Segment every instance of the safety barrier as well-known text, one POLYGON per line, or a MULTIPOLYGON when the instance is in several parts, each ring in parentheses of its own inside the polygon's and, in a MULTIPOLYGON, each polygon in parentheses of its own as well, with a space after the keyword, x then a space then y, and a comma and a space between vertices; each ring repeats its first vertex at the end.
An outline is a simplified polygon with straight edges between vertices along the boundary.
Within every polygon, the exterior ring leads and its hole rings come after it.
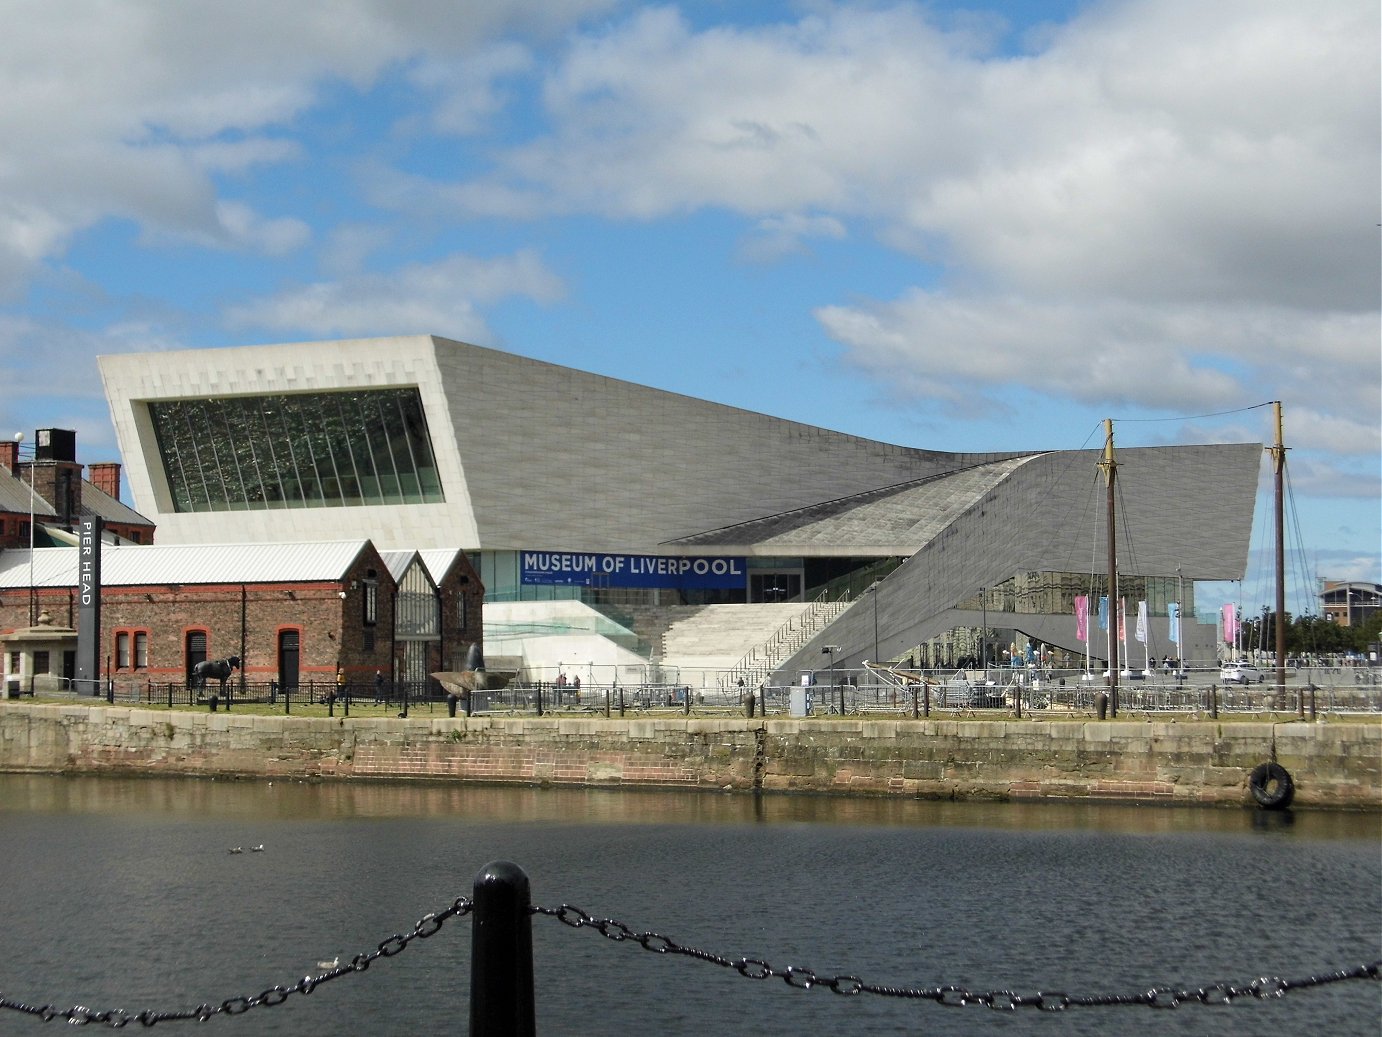
POLYGON ((51 1004, 32 1005, 0 996, 0 1008, 46 1020, 63 1019, 73 1025, 101 1024, 118 1029, 135 1022, 145 1026, 178 1021, 205 1022, 218 1015, 239 1016, 253 1009, 280 1005, 294 994, 308 995, 327 982, 367 971, 374 963, 406 951, 414 940, 431 938, 452 918, 473 916, 469 1029, 470 1037, 530 1037, 535 1034, 535 996, 531 917, 550 917, 573 929, 588 929, 615 943, 632 943, 654 954, 683 957, 730 970, 749 980, 779 979, 799 990, 823 989, 844 997, 868 996, 929 1002, 948 1007, 980 1006, 1001 1012, 1025 1008, 1054 1012, 1086 1007, 1146 1007, 1170 1010, 1185 1005, 1224 1006, 1239 1001, 1274 1001, 1290 993, 1319 990, 1345 981, 1382 979, 1382 960, 1297 979, 1266 975, 1246 982, 1216 982, 1200 985, 1165 985, 1124 993, 1086 995, 1044 990, 1026 994, 1007 989, 978 991, 954 984, 926 987, 901 987, 873 984, 853 974, 825 975, 801 966, 778 967, 758 958, 731 958, 683 944, 661 933, 639 930, 614 919, 595 917, 574 906, 542 907, 531 904, 529 877, 517 864, 498 860, 484 867, 475 879, 472 898, 459 897, 442 910, 425 914, 408 933, 395 933, 379 943, 375 950, 287 985, 275 985, 254 996, 234 996, 215 1004, 205 1003, 186 1009, 129 1011, 124 1009, 94 1010, 78 1004, 63 1010, 51 1004))

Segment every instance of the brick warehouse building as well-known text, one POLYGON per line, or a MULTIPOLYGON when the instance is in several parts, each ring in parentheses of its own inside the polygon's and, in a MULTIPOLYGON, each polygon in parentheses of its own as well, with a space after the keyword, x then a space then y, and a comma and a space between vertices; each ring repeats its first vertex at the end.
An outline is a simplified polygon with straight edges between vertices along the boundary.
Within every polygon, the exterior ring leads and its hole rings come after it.
MULTIPOLYGON (((413 696, 435 688, 430 672, 461 669, 470 646, 481 642, 483 586, 465 553, 455 550, 379 552, 369 540, 315 543, 224 545, 104 545, 102 555, 101 671, 126 698, 154 685, 188 684, 193 666, 202 660, 239 656, 244 668, 234 679, 238 689, 334 684, 338 673, 356 690, 373 690, 377 677, 393 688, 406 685, 413 696)), ((5 693, 64 688, 74 673, 77 548, 35 549, 31 570, 28 550, 0 551, 0 628, 5 693), (52 650, 66 629, 70 648, 52 650), (30 594, 40 619, 29 622, 30 594)))
POLYGON ((101 517, 107 536, 128 542, 152 544, 156 523, 120 502, 121 466, 118 462, 97 462, 85 467, 76 461, 75 431, 59 429, 41 429, 36 432, 31 456, 24 460, 19 441, 0 440, 0 548, 28 548, 30 537, 30 517, 34 518, 34 541, 38 547, 76 542, 72 531, 79 518, 91 516, 101 517))

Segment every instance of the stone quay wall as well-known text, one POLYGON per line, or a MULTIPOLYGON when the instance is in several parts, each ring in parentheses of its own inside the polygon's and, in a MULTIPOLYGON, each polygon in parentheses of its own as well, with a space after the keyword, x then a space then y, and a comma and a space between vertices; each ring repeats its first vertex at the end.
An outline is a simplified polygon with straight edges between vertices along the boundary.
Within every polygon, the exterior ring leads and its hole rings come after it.
POLYGON ((652 718, 631 719, 524 717, 307 718, 226 713, 173 712, 111 706, 25 704, 0 702, 0 771, 81 774, 147 774, 301 779, 463 781, 575 786, 644 787, 1001 800, 1081 799, 1241 806, 1252 801, 1247 782, 1254 766, 1275 759, 1293 775, 1297 806, 1382 809, 1382 722, 1052 722, 985 720, 836 720, 652 718))

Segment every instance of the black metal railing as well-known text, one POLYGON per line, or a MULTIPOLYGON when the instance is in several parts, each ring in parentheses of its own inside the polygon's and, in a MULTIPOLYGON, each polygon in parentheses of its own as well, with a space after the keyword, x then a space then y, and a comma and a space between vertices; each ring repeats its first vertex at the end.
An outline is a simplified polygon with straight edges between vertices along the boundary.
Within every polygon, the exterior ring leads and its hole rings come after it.
POLYGON ((796 965, 778 967, 761 958, 729 957, 687 945, 658 932, 639 930, 618 920, 594 916, 570 904, 542 908, 531 903, 529 878, 521 867, 507 861, 494 861, 481 870, 474 881, 473 898, 458 897, 444 909, 424 915, 409 932, 390 935, 371 951, 287 985, 274 985, 255 995, 242 995, 185 1009, 128 1011, 124 1009, 94 1010, 78 1004, 63 1010, 51 1004, 33 1005, 0 996, 0 1008, 48 1021, 63 1019, 72 1025, 101 1024, 118 1029, 135 1022, 145 1026, 178 1021, 206 1022, 218 1015, 237 1016, 256 1008, 280 1005, 295 994, 307 995, 330 981, 367 971, 373 964, 407 950, 414 940, 431 938, 451 918, 473 915, 469 1031, 471 1037, 532 1037, 535 1033, 535 993, 531 918, 547 916, 573 929, 588 929, 615 943, 630 943, 658 955, 686 958, 730 970, 749 980, 779 979, 797 990, 823 989, 844 997, 866 996, 929 1002, 948 1007, 979 1006, 1002 1012, 1028 1008, 1051 1013, 1086 1007, 1148 1007, 1167 1010, 1190 1005, 1221 1006, 1240 1001, 1273 1002, 1291 993, 1323 989, 1343 982, 1382 979, 1382 960, 1296 979, 1265 975, 1245 982, 1218 982, 1196 985, 1161 985, 1125 993, 1083 994, 1044 990, 1024 994, 1010 989, 976 990, 953 984, 924 987, 880 986, 854 974, 827 974, 796 965))

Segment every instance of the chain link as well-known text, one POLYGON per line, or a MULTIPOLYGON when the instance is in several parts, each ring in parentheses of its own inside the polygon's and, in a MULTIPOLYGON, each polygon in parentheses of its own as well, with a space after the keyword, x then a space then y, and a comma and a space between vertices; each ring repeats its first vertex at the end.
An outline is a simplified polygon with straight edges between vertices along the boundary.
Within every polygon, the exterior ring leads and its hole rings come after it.
POLYGON ((574 905, 564 904, 555 908, 531 907, 532 914, 552 917, 571 928, 590 928, 614 942, 632 942, 653 953, 681 955, 729 969, 750 980, 777 978, 798 989, 824 988, 844 997, 870 994, 882 997, 932 1001, 945 1007, 983 1006, 996 1011, 1012 1011, 1022 1007, 1057 1013, 1073 1007, 1106 1007, 1137 1005, 1170 1010, 1189 1003, 1209 1005, 1229 1004, 1238 999, 1274 1000, 1289 992, 1315 988, 1346 980, 1382 979, 1382 960, 1345 970, 1293 980, 1276 977, 1261 977, 1245 985, 1222 983, 1192 989, 1158 986, 1133 994, 1076 996, 1057 991, 1042 991, 1026 995, 1009 990, 977 991, 955 985, 918 988, 873 985, 854 975, 823 976, 808 968, 790 965, 781 969, 759 958, 731 958, 684 945, 661 933, 636 931, 622 921, 592 916, 574 905))
MULTIPOLYGON (((615 943, 632 942, 652 953, 687 957, 734 971, 752 981, 777 978, 800 991, 821 987, 846 997, 870 994, 881 997, 931 1001, 946 1007, 982 1006, 997 1011, 1013 1011, 1021 1007, 1056 1013, 1075 1007, 1107 1007, 1133 1005, 1172 1010, 1183 1004, 1225 1005, 1241 999, 1274 1000, 1293 992, 1346 981, 1382 979, 1382 959, 1349 969, 1293 980, 1275 976, 1260 977, 1244 985, 1221 982, 1193 989, 1159 985, 1135 994, 1075 996, 1054 990, 1025 995, 1011 990, 974 991, 962 986, 900 987, 871 984, 854 975, 823 976, 809 968, 794 966, 779 968, 759 958, 731 958, 682 944, 663 934, 637 930, 618 920, 594 917, 570 903, 554 908, 530 906, 530 914, 551 917, 572 929, 591 929, 615 943)), ((134 1023, 149 1027, 161 1022, 192 1021, 205 1022, 218 1015, 238 1016, 256 1008, 282 1004, 293 994, 308 995, 323 983, 367 970, 374 961, 402 953, 414 939, 426 939, 440 931, 445 921, 473 913, 474 901, 460 896, 446 909, 423 916, 409 933, 387 936, 372 952, 358 954, 347 963, 303 978, 290 986, 275 985, 254 996, 239 996, 189 1009, 169 1011, 146 1010, 133 1015, 122 1008, 99 1012, 78 1004, 64 1010, 51 1005, 36 1006, 12 1000, 0 993, 0 1007, 50 1021, 61 1018, 74 1025, 99 1024, 118 1029, 134 1023)))
POLYGON ((374 951, 358 954, 345 964, 317 973, 305 976, 290 986, 276 985, 255 996, 239 996, 228 998, 217 1004, 202 1004, 190 1009, 169 1011, 146 1010, 133 1015, 122 1008, 96 1012, 79 1004, 64 1010, 51 1005, 36 1006, 12 1000, 0 994, 0 1008, 34 1016, 44 1021, 63 1019, 74 1025, 99 1024, 118 1029, 136 1022, 148 1028, 162 1022, 189 1021, 205 1022, 218 1015, 238 1016, 256 1007, 267 1007, 281 1004, 293 994, 308 995, 322 984, 342 976, 366 971, 375 960, 402 953, 414 939, 426 939, 438 932, 446 920, 473 912, 473 900, 460 896, 443 910, 424 915, 409 933, 391 935, 379 943, 374 951))

